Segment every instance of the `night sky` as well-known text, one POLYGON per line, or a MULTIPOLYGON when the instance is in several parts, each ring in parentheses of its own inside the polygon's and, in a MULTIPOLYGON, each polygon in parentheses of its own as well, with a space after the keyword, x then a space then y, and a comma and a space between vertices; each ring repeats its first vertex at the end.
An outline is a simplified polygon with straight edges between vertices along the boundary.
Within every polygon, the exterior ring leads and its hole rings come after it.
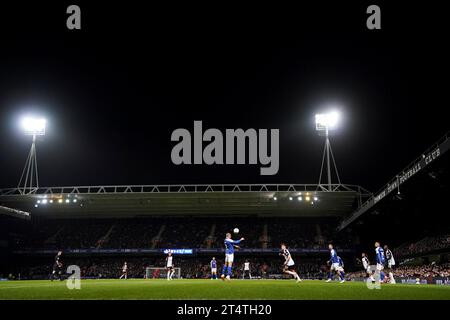
POLYGON ((449 63, 448 35, 443 8, 425 8, 402 5, 398 7, 378 2, 382 11, 382 29, 373 31, 366 29, 367 3, 332 6, 320 3, 316 7, 256 4, 245 6, 239 3, 210 1, 203 3, 182 5, 171 3, 143 7, 137 3, 91 5, 84 1, 73 1, 82 9, 82 31, 66 30, 66 7, 73 2, 45 6, 40 0, 37 6, 1 7, 0 28, 0 188, 17 186, 31 140, 20 133, 17 123, 23 114, 32 113, 45 116, 49 122, 46 136, 38 141, 37 151, 41 186, 122 184, 212 183, 318 183, 324 139, 315 133, 314 114, 338 105, 344 121, 331 141, 342 182, 361 185, 374 192, 450 129, 447 102, 449 63), (207 166, 177 166, 171 163, 170 152, 175 143, 170 141, 171 132, 179 127, 193 131, 193 120, 202 120, 204 128, 256 128, 280 128, 280 170, 276 176, 259 176, 259 165, 207 166))

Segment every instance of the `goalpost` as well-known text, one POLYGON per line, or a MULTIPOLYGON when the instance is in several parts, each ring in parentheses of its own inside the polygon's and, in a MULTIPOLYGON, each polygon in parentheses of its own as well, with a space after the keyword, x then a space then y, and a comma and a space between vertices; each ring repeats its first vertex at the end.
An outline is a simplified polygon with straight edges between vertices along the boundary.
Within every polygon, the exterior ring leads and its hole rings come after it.
MULTIPOLYGON (((145 276, 146 274, 146 279, 167 279, 167 269, 164 267, 148 267, 147 266, 145 276)), ((174 272, 173 279, 180 279, 181 277, 181 269, 182 268, 176 267, 172 269, 176 272, 174 272)))

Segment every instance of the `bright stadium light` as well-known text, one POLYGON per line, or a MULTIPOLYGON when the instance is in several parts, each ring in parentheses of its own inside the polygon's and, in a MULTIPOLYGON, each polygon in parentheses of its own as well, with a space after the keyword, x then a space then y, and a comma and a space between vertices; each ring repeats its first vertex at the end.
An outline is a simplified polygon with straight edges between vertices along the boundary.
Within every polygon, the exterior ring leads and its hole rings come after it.
POLYGON ((22 129, 25 135, 38 136, 40 136, 45 135, 46 123, 46 119, 42 118, 36 118, 26 117, 22 119, 21 124, 22 129))
POLYGON ((315 114, 315 120, 316 130, 320 135, 325 136, 325 146, 323 154, 321 172, 320 171, 319 184, 323 183, 322 182, 322 178, 324 169, 324 165, 326 162, 327 186, 328 191, 332 191, 332 184, 331 163, 330 159, 333 162, 336 176, 340 186, 340 180, 333 154, 331 148, 329 137, 332 131, 338 128, 341 116, 338 111, 330 111, 332 112, 321 114, 315 114))
POLYGON ((325 114, 316 114, 315 116, 316 130, 319 131, 327 131, 336 129, 339 122, 340 116, 340 114, 336 111, 335 111, 325 114))
POLYGON ((27 116, 21 119, 20 125, 22 130, 24 134, 28 136, 32 136, 32 145, 19 181, 18 189, 21 194, 29 194, 35 192, 39 187, 39 181, 37 164, 36 147, 36 136, 44 136, 46 132, 46 126, 47 122, 45 118, 36 118, 27 116))

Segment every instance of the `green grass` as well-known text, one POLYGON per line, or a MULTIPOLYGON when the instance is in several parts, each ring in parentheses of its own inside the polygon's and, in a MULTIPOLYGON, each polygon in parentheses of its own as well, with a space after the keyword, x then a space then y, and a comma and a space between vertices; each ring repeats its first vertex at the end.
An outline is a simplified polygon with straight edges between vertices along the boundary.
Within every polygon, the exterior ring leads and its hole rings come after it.
POLYGON ((450 300, 450 286, 388 284, 382 285, 380 290, 369 290, 363 282, 348 282, 341 284, 336 282, 330 283, 316 280, 297 283, 291 280, 233 280, 228 282, 207 280, 174 280, 169 282, 164 280, 81 280, 81 290, 68 290, 65 281, 30 281, 8 281, 0 282, 0 299, 153 299, 231 299, 274 299, 278 300, 297 299, 414 299, 439 299, 450 300))

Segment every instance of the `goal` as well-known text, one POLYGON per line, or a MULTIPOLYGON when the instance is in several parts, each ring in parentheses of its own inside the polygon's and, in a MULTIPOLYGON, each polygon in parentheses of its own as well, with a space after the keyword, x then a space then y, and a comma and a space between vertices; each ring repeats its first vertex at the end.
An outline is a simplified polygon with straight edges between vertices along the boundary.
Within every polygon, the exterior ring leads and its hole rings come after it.
MULTIPOLYGON (((145 276, 146 274, 146 279, 166 279, 167 277, 167 269, 164 267, 148 267, 147 266, 145 276)), ((177 267, 173 268, 175 272, 173 276, 174 279, 180 279, 181 277, 181 268, 177 267)))

